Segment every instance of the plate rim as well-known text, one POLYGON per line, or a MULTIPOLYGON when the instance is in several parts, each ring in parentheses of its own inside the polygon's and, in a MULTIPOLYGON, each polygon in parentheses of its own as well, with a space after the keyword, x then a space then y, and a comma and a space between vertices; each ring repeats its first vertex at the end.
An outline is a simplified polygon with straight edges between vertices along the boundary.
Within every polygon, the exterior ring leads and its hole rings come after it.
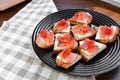
MULTIPOLYGON (((64 9, 66 10, 61 10, 48 15, 46 17, 39 21, 39 22, 36 27, 35 27, 33 32, 32 35, 32 46, 34 50, 36 55, 37 55, 40 60, 42 60, 42 62, 43 62, 54 69, 55 70, 69 74, 78 76, 87 76, 94 75, 98 74, 96 75, 100 74, 111 71, 112 70, 118 67, 119 65, 120 67, 120 59, 119 62, 115 65, 113 66, 115 67, 113 67, 108 70, 106 70, 94 73, 83 74, 79 74, 79 75, 74 73, 74 75, 73 73, 61 70, 61 71, 56 69, 52 66, 43 60, 43 58, 39 57, 37 53, 37 51, 35 51, 35 49, 34 44, 35 46, 34 40, 36 36, 34 36, 35 32, 36 34, 39 29, 39 26, 41 21, 44 21, 44 19, 47 19, 45 18, 51 15, 56 14, 60 12, 72 10, 76 10, 76 11, 80 10, 94 12, 100 14, 108 18, 109 19, 110 19, 116 23, 116 26, 117 24, 119 28, 120 27, 118 23, 116 21, 109 17, 104 14, 91 10, 85 9, 64 9)), ((120 55, 120 50, 119 53, 120 55)))

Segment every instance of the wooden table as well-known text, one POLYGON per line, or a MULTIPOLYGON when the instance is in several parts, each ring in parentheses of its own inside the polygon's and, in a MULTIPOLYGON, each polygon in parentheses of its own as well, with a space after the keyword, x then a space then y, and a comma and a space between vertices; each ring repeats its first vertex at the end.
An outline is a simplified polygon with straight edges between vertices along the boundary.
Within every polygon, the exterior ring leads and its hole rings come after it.
MULTIPOLYGON (((110 17, 115 20, 119 25, 120 21, 120 8, 117 7, 101 1, 99 0, 100 1, 96 0, 53 0, 55 4, 58 9, 58 10, 71 9, 87 8, 91 10, 95 10, 96 11, 104 14, 110 17)), ((0 12, 0 26, 4 20, 8 20, 9 19, 14 15, 22 8, 28 3, 32 0, 27 0, 26 2, 22 3, 11 8, 7 10, 0 12)), ((120 67, 117 68, 109 72, 99 75, 96 76, 96 80, 119 80, 120 78, 120 67)))
POLYGON ((13 16, 21 9, 31 1, 32 0, 27 0, 24 2, 19 4, 8 9, 4 11, 0 11, 0 27, 2 25, 3 21, 5 21, 9 19, 13 16))

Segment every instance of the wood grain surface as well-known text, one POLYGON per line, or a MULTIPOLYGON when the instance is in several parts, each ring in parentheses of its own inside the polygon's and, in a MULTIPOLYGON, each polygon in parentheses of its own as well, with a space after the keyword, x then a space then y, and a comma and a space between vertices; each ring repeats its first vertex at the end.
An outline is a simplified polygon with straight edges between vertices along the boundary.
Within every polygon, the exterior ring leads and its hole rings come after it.
POLYGON ((2 11, 0 11, 0 27, 2 25, 3 21, 7 21, 8 20, 13 16, 26 5, 32 0, 28 0, 24 1, 24 2, 10 8, 6 10, 2 11))

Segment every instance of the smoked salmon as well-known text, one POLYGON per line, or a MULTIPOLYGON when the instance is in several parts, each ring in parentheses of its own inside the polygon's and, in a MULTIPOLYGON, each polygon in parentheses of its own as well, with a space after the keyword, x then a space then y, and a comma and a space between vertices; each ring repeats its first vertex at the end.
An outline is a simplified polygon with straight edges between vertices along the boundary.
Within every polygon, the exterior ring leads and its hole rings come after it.
POLYGON ((71 27, 73 28, 71 30, 76 40, 79 40, 77 41, 82 40, 88 38, 90 38, 95 35, 96 32, 88 25, 84 24, 80 25, 76 25, 71 27))
POLYGON ((115 26, 110 26, 110 27, 106 25, 102 25, 104 26, 99 26, 98 29, 98 31, 97 31, 95 39, 103 43, 106 43, 115 41, 117 36, 119 33, 119 28, 115 26))
POLYGON ((81 11, 79 11, 75 13, 73 17, 72 15, 72 17, 68 19, 71 23, 72 24, 90 24, 91 23, 93 18, 91 14, 87 12, 81 11))
POLYGON ((76 40, 69 34, 67 33, 63 33, 65 34, 55 34, 55 38, 54 51, 52 52, 56 53, 61 52, 59 51, 63 50, 67 48, 71 48, 72 50, 76 50, 78 46, 78 44, 76 40))
POLYGON ((45 29, 41 31, 40 32, 36 37, 36 43, 39 47, 44 49, 45 47, 45 49, 48 48, 52 47, 54 44, 54 35, 53 31, 49 31, 45 29))
POLYGON ((106 47, 107 49, 107 45, 100 43, 94 40, 86 39, 84 40, 79 42, 79 49, 78 49, 83 59, 87 62, 97 55, 99 53, 105 49, 106 47))
POLYGON ((53 32, 56 33, 65 33, 65 32, 69 33, 70 31, 70 22, 64 19, 63 19, 59 21, 54 24, 53 28, 53 32))
POLYGON ((62 67, 66 69, 67 69, 71 66, 77 62, 81 59, 81 56, 79 54, 71 52, 71 49, 69 48, 67 49, 66 49, 62 51, 58 54, 56 58, 56 62, 57 66, 62 67))

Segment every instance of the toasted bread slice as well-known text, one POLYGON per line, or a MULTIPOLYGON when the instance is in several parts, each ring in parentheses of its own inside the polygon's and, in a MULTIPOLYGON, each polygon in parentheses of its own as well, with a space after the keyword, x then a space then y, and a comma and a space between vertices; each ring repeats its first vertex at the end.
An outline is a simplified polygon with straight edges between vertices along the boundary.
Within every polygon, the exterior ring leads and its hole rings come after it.
POLYGON ((54 46, 53 53, 57 53, 67 48, 71 48, 73 51, 77 49, 78 48, 78 44, 76 40, 69 34, 67 33, 62 34, 58 33, 60 34, 55 34, 55 42, 54 46))
POLYGON ((78 25, 72 26, 72 29, 71 30, 73 34, 75 39, 79 41, 84 39, 93 37, 94 36, 96 32, 88 25, 86 24, 81 24, 83 25, 78 25))
POLYGON ((81 11, 79 11, 75 13, 74 16, 73 16, 67 20, 70 21, 71 24, 90 24, 91 23, 93 18, 91 14, 87 12, 81 11))
POLYGON ((49 32, 46 30, 42 30, 36 37, 36 41, 35 41, 38 47, 45 49, 48 48, 52 47, 54 44, 54 35, 53 31, 49 31, 49 32))
POLYGON ((56 58, 56 62, 57 66, 62 67, 66 69, 67 69, 71 66, 73 65, 81 59, 81 56, 79 54, 71 52, 71 49, 66 49, 64 50, 58 54, 56 58))
POLYGON ((54 33, 69 33, 70 31, 70 22, 64 19, 63 19, 59 21, 54 24, 53 29, 52 29, 54 33))
POLYGON ((84 40, 79 42, 79 46, 80 45, 78 49, 83 59, 87 62, 93 58, 102 51, 107 48, 107 45, 106 45, 102 43, 97 42, 93 40, 87 39, 84 40))
POLYGON ((119 33, 119 28, 115 26, 113 26, 109 27, 105 25, 103 26, 99 26, 98 29, 95 39, 99 41, 100 42, 105 43, 114 42, 116 40, 117 36, 119 33))

